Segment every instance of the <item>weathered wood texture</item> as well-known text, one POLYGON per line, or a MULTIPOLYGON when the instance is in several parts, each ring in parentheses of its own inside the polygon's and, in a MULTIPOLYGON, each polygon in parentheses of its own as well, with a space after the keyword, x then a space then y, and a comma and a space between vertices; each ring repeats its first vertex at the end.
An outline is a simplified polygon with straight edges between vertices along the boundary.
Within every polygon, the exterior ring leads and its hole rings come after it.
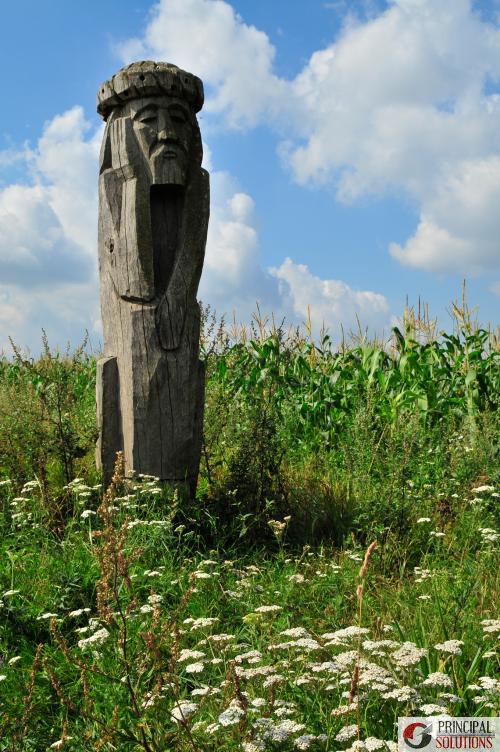
POLYGON ((199 357, 200 312, 196 297, 203 263, 209 215, 209 175, 201 168, 202 146, 196 115, 203 103, 203 88, 200 79, 170 64, 147 61, 125 67, 99 89, 97 110, 107 122, 100 157, 99 198, 99 264, 104 345, 104 354, 98 365, 97 404, 99 431, 97 462, 106 483, 111 479, 116 451, 123 450, 126 472, 150 474, 166 481, 188 483, 192 492, 196 486, 201 448, 204 393, 204 369, 199 357))

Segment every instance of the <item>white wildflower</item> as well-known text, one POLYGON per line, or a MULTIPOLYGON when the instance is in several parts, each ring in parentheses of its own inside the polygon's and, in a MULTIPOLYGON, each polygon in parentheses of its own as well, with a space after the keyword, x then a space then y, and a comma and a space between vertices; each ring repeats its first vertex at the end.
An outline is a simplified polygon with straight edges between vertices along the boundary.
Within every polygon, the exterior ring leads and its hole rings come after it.
POLYGON ((181 663, 191 659, 195 659, 203 658, 207 655, 203 651, 187 649, 183 649, 180 653, 178 658, 178 662, 181 663))
POLYGON ((494 634, 500 631, 500 620, 490 619, 485 619, 480 622, 482 626, 484 634, 494 634))
POLYGON ((233 700, 227 708, 218 716, 218 721, 221 726, 226 727, 238 724, 245 715, 245 711, 237 700, 233 700))
POLYGON ((305 628, 301 627, 294 628, 290 628, 280 632, 281 635, 290 637, 295 638, 310 638, 310 634, 305 628))
POLYGON ((46 612, 41 615, 37 617, 37 620, 45 620, 53 618, 55 618, 59 615, 58 614, 49 612, 46 612))
POLYGON ((311 638, 300 638, 294 642, 294 646, 299 648, 303 648, 307 650, 321 650, 321 645, 317 641, 311 638))
POLYGON ((235 640, 235 636, 230 634, 224 633, 210 635, 207 639, 212 642, 220 644, 227 643, 235 640))
POLYGON ((338 673, 339 668, 338 664, 332 661, 321 662, 323 663, 310 664, 311 670, 315 673, 321 673, 325 672, 330 673, 338 673))
POLYGON ((243 661, 247 661, 250 663, 256 663, 262 661, 262 655, 258 650, 254 650, 242 654, 236 655, 234 659, 236 663, 242 663, 243 661))
POLYGON ((433 646, 435 649, 453 655, 462 655, 461 646, 464 644, 462 640, 447 640, 442 643, 439 643, 433 646))
POLYGON ((155 605, 159 604, 163 601, 163 597, 161 595, 157 594, 153 594, 147 597, 147 599, 150 604, 155 605))
POLYGON ((4 592, 2 597, 9 597, 17 594, 21 592, 18 590, 12 589, 4 592))
POLYGON ((109 636, 109 631, 105 628, 101 628, 89 637, 78 641, 78 647, 84 650, 88 647, 92 647, 103 644, 103 643, 109 636))
POLYGON ((348 714, 357 708, 357 702, 353 702, 348 705, 343 705, 336 708, 331 711, 331 715, 335 717, 348 714))
POLYGON ((175 722, 183 722, 193 714, 198 708, 198 704, 187 700, 181 700, 175 704, 170 713, 171 719, 175 722))
POLYGON ((335 661, 341 669, 349 669, 355 664, 358 659, 358 654, 356 650, 352 650, 343 652, 335 656, 335 661))
POLYGON ((393 659, 398 666, 405 667, 409 667, 418 664, 421 659, 427 654, 427 650, 422 648, 418 648, 413 642, 404 642, 400 648, 393 653, 393 659))
POLYGON ((285 742, 293 734, 303 730, 305 726, 289 719, 287 719, 275 724, 269 723, 263 734, 264 739, 273 742, 285 742))
POLYGON ((337 734, 335 737, 335 740, 341 742, 349 741, 349 740, 357 735, 357 724, 347 726, 343 727, 337 734))
POLYGON ((427 703, 429 704, 424 704, 420 706, 420 710, 425 716, 429 715, 433 715, 437 713, 442 714, 445 709, 444 707, 433 703, 427 703))
POLYGON ((270 676, 264 681, 262 687, 267 688, 284 681, 284 677, 279 674, 275 674, 270 676))
MULTIPOLYGON (((190 631, 193 631, 211 626, 220 620, 216 617, 203 617, 196 619, 192 620, 191 625, 190 631)), ((188 620, 185 620, 184 623, 188 623, 188 620)))
POLYGON ((96 515, 96 512, 92 510, 87 509, 83 511, 80 516, 82 519, 86 519, 90 517, 92 515, 96 515))
POLYGON ((431 518, 427 517, 422 517, 418 519, 417 520, 417 524, 431 522, 431 518))
POLYGON ((71 617, 75 618, 80 616, 84 613, 86 613, 90 612, 90 608, 82 608, 69 612, 68 616, 71 617))
POLYGON ((203 687, 193 689, 190 694, 193 696, 209 696, 222 693, 220 692, 222 691, 218 688, 211 687, 207 685, 201 686, 203 687))
POLYGON ((494 491, 495 491, 495 487, 490 485, 483 485, 473 488, 472 487, 472 492, 475 493, 490 493, 494 491))
POLYGON ((369 629, 353 625, 333 632, 322 634, 322 638, 329 641, 332 644, 342 644, 343 641, 353 639, 363 635, 369 634, 369 629))
POLYGON ((139 609, 141 613, 149 613, 153 611, 153 606, 149 604, 146 604, 142 606, 139 609))
POLYGON ((491 677, 485 676, 481 676, 483 677, 479 677, 478 681, 482 689, 487 691, 500 692, 500 681, 497 680, 491 677))
POLYGON ((297 749, 302 750, 308 750, 311 745, 317 738, 315 735, 305 734, 298 737, 294 740, 294 745, 297 749))
POLYGON ((201 673, 204 669, 204 664, 201 662, 194 662, 196 663, 188 664, 185 668, 186 673, 201 673))
POLYGON ((423 685, 428 686, 432 686, 451 687, 453 686, 451 678, 448 675, 441 672, 435 672, 430 674, 429 674, 423 682, 423 685))
POLYGON ((282 607, 278 605, 263 605, 255 609, 255 613, 272 613, 277 612, 282 610, 282 607))
POLYGON ((303 583, 305 581, 305 577, 301 574, 299 573, 295 573, 297 574, 290 575, 288 578, 289 581, 292 582, 299 584, 303 583))
POLYGON ((409 702, 416 694, 416 690, 409 686, 402 686, 382 694, 385 699, 394 699, 399 702, 409 702))
POLYGON ((369 737, 364 740, 365 749, 369 752, 374 752, 385 747, 386 742, 375 737, 369 737))
POLYGON ((19 656, 15 656, 8 660, 8 665, 14 665, 21 660, 21 657, 19 656))
POLYGON ((71 736, 67 736, 63 739, 58 740, 50 745, 49 749, 58 749, 62 748, 66 741, 73 739, 73 737, 71 736))

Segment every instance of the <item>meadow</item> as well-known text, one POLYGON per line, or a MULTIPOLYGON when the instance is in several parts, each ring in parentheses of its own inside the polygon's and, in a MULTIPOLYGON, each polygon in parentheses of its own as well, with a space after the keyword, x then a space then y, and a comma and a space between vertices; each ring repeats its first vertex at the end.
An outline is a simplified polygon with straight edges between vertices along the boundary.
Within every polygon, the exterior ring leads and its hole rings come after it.
POLYGON ((207 364, 204 442, 197 497, 195 501, 149 477, 125 478, 119 456, 112 485, 103 490, 94 465, 95 425, 95 358, 85 346, 64 353, 52 351, 45 338, 42 356, 29 359, 14 345, 14 356, 0 358, 0 750, 12 752, 56 749, 166 752, 334 750, 396 752, 398 715, 492 716, 499 714, 498 516, 500 489, 499 439, 500 351, 494 332, 478 325, 464 303, 453 306, 454 324, 450 333, 439 332, 429 318, 409 310, 386 342, 371 341, 360 331, 335 347, 326 333, 314 342, 307 330, 291 330, 257 320, 250 329, 231 330, 205 310, 202 352, 207 364))

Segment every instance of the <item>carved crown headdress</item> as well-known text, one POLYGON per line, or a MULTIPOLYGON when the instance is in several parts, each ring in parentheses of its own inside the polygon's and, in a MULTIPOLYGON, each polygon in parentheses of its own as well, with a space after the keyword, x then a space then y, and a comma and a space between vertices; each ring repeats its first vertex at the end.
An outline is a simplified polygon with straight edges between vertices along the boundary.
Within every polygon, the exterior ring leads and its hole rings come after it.
POLYGON ((113 108, 121 105, 130 100, 138 98, 166 94, 170 96, 177 96, 187 101, 196 113, 203 107, 204 94, 202 81, 196 76, 169 63, 149 61, 140 61, 121 68, 110 80, 103 83, 99 89, 97 96, 97 111, 106 121, 113 108))

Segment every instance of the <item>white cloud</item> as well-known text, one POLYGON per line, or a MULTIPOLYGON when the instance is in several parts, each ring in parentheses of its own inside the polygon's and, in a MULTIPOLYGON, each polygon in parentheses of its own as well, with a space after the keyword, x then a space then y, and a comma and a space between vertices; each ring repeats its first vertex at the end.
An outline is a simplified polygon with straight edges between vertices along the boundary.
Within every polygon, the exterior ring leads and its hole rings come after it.
POLYGON ((341 324, 347 329, 356 326, 357 317, 363 325, 370 325, 372 331, 390 326, 390 318, 388 302, 383 295, 368 291, 358 292, 339 280, 325 280, 311 274, 307 266, 295 263, 287 257, 279 268, 265 269, 259 259, 257 225, 254 203, 250 196, 240 191, 234 178, 223 172, 213 172, 211 178, 212 205, 204 269, 200 289, 200 298, 215 307, 216 311, 231 321, 234 313, 237 321, 248 322, 258 306, 263 316, 274 316, 278 322, 284 319, 288 325, 299 325, 310 319, 316 336, 324 325, 337 336, 341 324))
POLYGON ((498 267, 500 242, 500 156, 493 156, 488 159, 471 161, 456 166, 455 170, 440 184, 430 198, 423 201, 423 212, 416 232, 403 247, 396 244, 391 245, 390 252, 396 259, 409 266, 422 267, 439 271, 453 268, 460 269, 467 268, 472 275, 498 267))
POLYGON ((499 281, 492 284, 489 289, 493 294, 500 296, 500 281, 499 281))
POLYGON ((362 326, 369 326, 372 332, 388 327, 390 323, 390 314, 388 302, 383 295, 369 291, 356 291, 342 281, 322 279, 312 274, 306 265, 294 263, 290 258, 286 258, 279 268, 271 269, 272 274, 278 279, 283 300, 283 309, 292 313, 288 320, 303 322, 310 321, 316 334, 324 327, 328 328, 332 334, 338 335, 341 324, 346 331, 357 326, 358 320, 362 326))
POLYGON ((337 200, 351 203, 363 196, 402 195, 414 201, 421 215, 416 232, 403 246, 391 246, 391 254, 404 264, 430 270, 450 270, 465 274, 482 272, 499 264, 497 211, 492 209, 497 197, 496 178, 488 177, 478 205, 473 190, 484 172, 496 173, 500 147, 500 94, 492 93, 500 79, 500 30, 476 13, 471 0, 393 0, 385 11, 375 15, 376 3, 367 3, 361 20, 349 12, 338 40, 315 52, 295 80, 280 79, 273 71, 274 48, 266 34, 245 23, 224 0, 159 0, 143 37, 120 47, 125 60, 142 55, 170 60, 200 75, 208 86, 207 111, 219 115, 229 127, 267 123, 288 139, 279 146, 283 160, 299 184, 335 185, 337 200))
POLYGON ((130 40, 118 46, 118 51, 126 63, 145 57, 171 62, 199 76, 212 90, 212 95, 204 108, 206 112, 223 114, 231 126, 253 126, 262 118, 276 111, 287 84, 272 73, 272 67, 275 51, 266 34, 252 26, 245 24, 230 5, 222 0, 161 0, 154 7, 143 38, 130 40))
POLYGON ((101 129, 94 132, 86 121, 81 107, 74 107, 46 124, 35 149, 9 150, 9 161, 25 162, 26 182, 8 185, 0 191, 0 348, 8 348, 9 335, 22 344, 38 350, 40 339, 40 327, 46 328, 50 339, 80 338, 86 328, 92 329, 97 318, 98 294, 95 256, 96 252, 97 203, 96 196, 97 160, 101 129))
POLYGON ((305 112, 302 122, 310 128, 301 146, 287 145, 284 156, 298 182, 335 183, 338 200, 351 202, 366 194, 381 195, 404 191, 420 208, 421 218, 415 233, 402 248, 393 244, 390 251, 397 260, 414 267, 474 274, 500 265, 498 200, 500 141, 500 95, 484 93, 486 84, 500 77, 500 30, 479 20, 467 0, 395 0, 388 10, 370 22, 347 27, 337 43, 314 54, 303 71, 291 85, 305 112))

